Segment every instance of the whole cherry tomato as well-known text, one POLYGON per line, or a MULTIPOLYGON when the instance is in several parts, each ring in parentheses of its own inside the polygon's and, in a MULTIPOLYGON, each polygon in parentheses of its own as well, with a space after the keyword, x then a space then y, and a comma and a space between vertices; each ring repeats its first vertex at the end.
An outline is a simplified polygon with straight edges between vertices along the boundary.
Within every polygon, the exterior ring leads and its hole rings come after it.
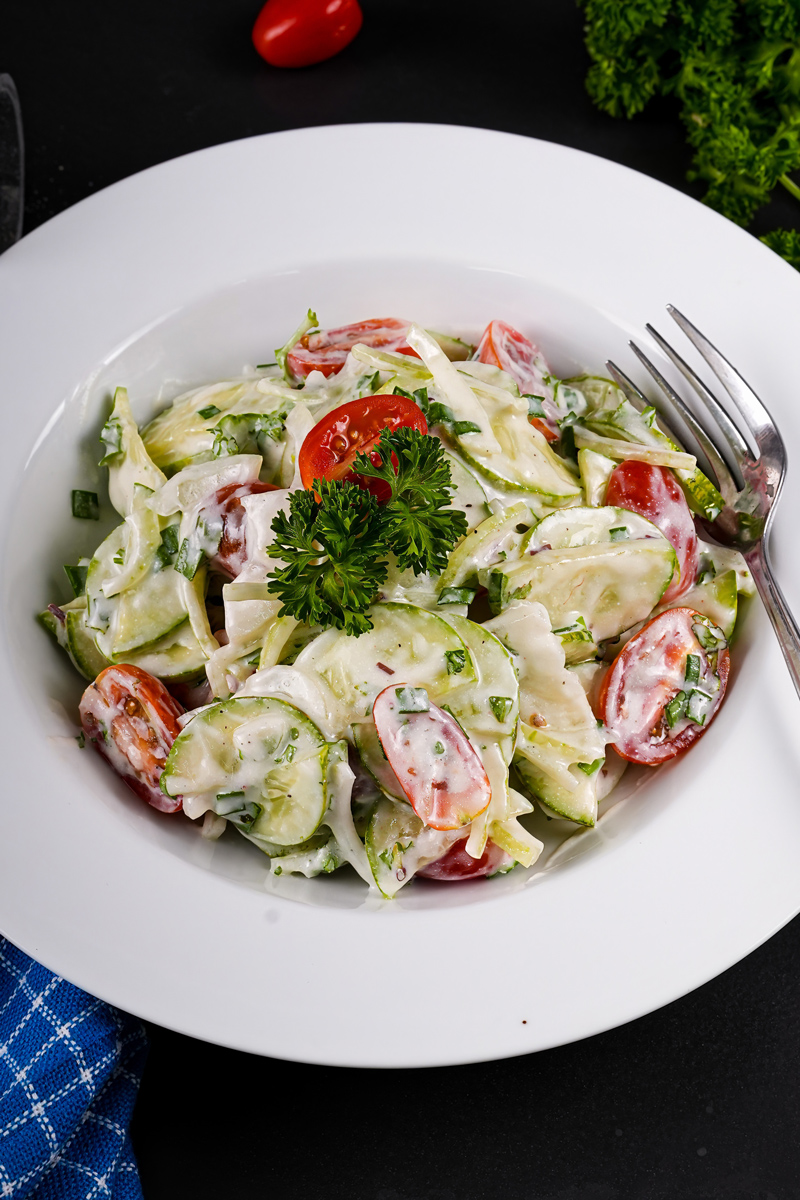
POLYGON ((257 52, 270 64, 277 67, 303 67, 323 61, 337 54, 353 40, 361 28, 363 16, 358 0, 267 0, 254 25, 252 39, 257 52))
POLYGON ((669 469, 634 460, 619 463, 611 473, 604 503, 638 513, 656 525, 673 546, 678 559, 679 575, 674 577, 662 599, 662 603, 670 602, 680 596, 693 585, 697 573, 698 559, 698 543, 693 518, 683 493, 669 469))
POLYGON ((319 371, 327 377, 338 372, 343 366, 352 347, 359 343, 378 349, 419 357, 405 341, 410 322, 393 318, 367 320, 331 330, 318 332, 305 335, 287 355, 287 365, 296 378, 306 377, 313 370, 319 371))
POLYGON ((442 858, 431 863, 417 871, 417 875, 439 881, 456 881, 494 874, 504 866, 510 866, 513 861, 509 855, 494 843, 489 841, 482 856, 476 859, 467 853, 465 838, 455 843, 442 858))
POLYGON ((425 711, 410 711, 403 699, 419 692, 402 684, 392 684, 377 696, 373 706, 373 718, 383 750, 416 814, 424 824, 438 830, 459 829, 484 810, 491 800, 491 787, 481 760, 455 719, 432 702, 425 711))
POLYGON ((135 793, 153 807, 164 812, 176 812, 182 807, 181 799, 168 797, 160 790, 159 781, 168 753, 180 730, 178 718, 185 711, 156 677, 133 665, 112 665, 101 672, 84 693, 79 706, 82 724, 86 737, 135 793))
POLYGON ((614 748, 626 760, 647 765, 657 765, 688 749, 709 727, 724 698, 729 670, 729 653, 723 636, 708 618, 689 608, 669 609, 656 617, 628 642, 609 668, 600 692, 599 707, 602 720, 615 737, 614 748))
POLYGON ((198 515, 211 528, 218 528, 222 523, 222 536, 216 553, 210 560, 211 568, 233 579, 241 572, 247 560, 247 550, 245 536, 246 511, 241 501, 247 496, 277 490, 271 483, 256 481, 243 484, 230 484, 221 488, 205 501, 198 515))
MULTIPOLYGON (((307 435, 300 450, 298 462, 304 488, 311 489, 316 479, 352 481, 368 489, 381 501, 387 499, 390 493, 388 486, 384 481, 361 477, 352 470, 352 464, 358 453, 368 453, 378 440, 384 428, 393 432, 401 427, 412 428, 423 434, 427 434, 427 422, 420 408, 412 401, 400 395, 376 395, 349 402, 333 410, 319 421, 307 435)), ((377 465, 380 461, 380 456, 376 453, 370 456, 377 465)))

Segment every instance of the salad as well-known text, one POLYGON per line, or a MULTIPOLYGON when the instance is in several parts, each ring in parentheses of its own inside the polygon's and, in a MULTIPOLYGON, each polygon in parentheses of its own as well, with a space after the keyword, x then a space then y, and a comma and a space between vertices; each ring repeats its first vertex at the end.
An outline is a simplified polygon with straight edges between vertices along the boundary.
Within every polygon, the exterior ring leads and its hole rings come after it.
MULTIPOLYGON (((89 683, 80 702, 82 734, 141 799, 164 814, 184 813, 207 838, 244 837, 268 857, 270 872, 316 876, 350 864, 366 883, 390 899, 415 876, 450 882, 530 868, 544 848, 527 821, 536 807, 571 831, 590 826, 629 762, 652 767, 687 751, 707 730, 724 700, 739 597, 754 591, 742 557, 699 536, 696 518, 713 520, 724 503, 715 486, 658 425, 653 409, 638 410, 610 380, 589 375, 558 380, 533 341, 501 320, 491 321, 476 346, 399 319, 374 319, 325 331, 311 312, 271 362, 180 396, 143 428, 136 427, 125 388, 118 388, 102 435, 109 499, 118 521, 90 558, 64 568, 75 597, 47 608, 39 618, 89 683)), ((97 520, 102 508, 95 492, 74 491, 74 517, 97 520)))

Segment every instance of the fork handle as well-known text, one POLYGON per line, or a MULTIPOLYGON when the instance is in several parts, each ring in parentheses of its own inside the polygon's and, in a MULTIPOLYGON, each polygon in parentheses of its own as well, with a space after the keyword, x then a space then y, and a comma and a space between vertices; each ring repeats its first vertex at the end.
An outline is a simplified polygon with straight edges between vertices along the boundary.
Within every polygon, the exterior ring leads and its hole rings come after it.
POLYGON ((800 630, 779 587, 773 573, 766 546, 762 542, 744 555, 757 589, 771 621, 796 690, 800 697, 800 630))

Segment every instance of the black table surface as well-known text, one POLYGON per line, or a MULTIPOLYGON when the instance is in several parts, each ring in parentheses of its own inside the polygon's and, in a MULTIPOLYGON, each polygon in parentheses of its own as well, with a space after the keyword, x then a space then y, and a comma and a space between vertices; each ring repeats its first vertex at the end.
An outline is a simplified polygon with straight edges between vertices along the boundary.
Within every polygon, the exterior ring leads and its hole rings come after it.
MULTIPOLYGON (((549 1052, 489 1064, 390 1072, 318 1067, 265 1059, 208 1045, 154 1026, 132 1132, 146 1200, 336 1196, 352 1200, 605 1200, 715 1197, 781 1200, 800 1196, 797 1075, 800 1068, 800 921, 794 921, 741 963, 680 1001, 617 1030, 549 1052)), ((593 109, 585 95, 581 15, 571 0, 498 0, 494 5, 438 0, 363 0, 363 32, 341 56, 309 69, 279 72, 257 58, 248 39, 259 0, 139 0, 133 5, 6 0, 0 12, 0 68, 13 74, 21 96, 27 143, 26 231, 116 179, 186 152, 249 135, 310 125, 406 120, 483 126, 557 141, 616 160, 684 190, 689 157, 673 105, 661 101, 633 122, 611 120, 593 109)), ((759 217, 757 231, 796 221, 789 197, 775 201, 759 217)), ((487 947, 465 971, 502 969, 487 947)))

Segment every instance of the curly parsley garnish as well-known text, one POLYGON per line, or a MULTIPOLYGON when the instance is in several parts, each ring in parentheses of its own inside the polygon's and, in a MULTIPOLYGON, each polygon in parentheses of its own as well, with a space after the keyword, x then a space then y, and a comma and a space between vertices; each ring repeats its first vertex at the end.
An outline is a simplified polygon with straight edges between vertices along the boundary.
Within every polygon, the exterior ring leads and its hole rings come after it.
POLYGON ((385 481, 392 493, 382 505, 371 493, 352 482, 316 480, 313 490, 292 492, 289 515, 278 513, 271 526, 276 538, 268 553, 285 563, 270 575, 269 589, 283 601, 282 615, 290 615, 309 625, 332 626, 357 636, 373 627, 366 613, 387 577, 390 553, 395 556, 400 570, 413 569, 415 574, 442 571, 456 542, 467 532, 465 514, 448 508, 453 484, 443 450, 438 440, 405 428, 392 433, 384 431, 373 451, 381 456, 377 467, 366 454, 357 456, 353 468, 359 475, 385 481))

